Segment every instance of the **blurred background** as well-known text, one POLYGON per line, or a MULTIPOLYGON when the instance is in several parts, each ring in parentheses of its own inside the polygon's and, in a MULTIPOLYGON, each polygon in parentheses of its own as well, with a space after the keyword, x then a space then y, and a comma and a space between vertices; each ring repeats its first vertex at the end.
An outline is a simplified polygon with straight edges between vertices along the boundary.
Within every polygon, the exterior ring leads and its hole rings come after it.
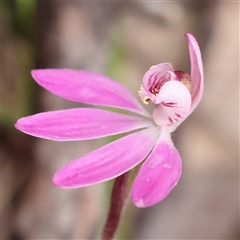
POLYGON ((105 74, 124 84, 136 96, 143 76, 150 66, 163 62, 171 62, 175 69, 190 72, 190 66, 187 41, 184 35, 188 31, 197 38, 202 52, 205 76, 205 88, 203 100, 195 111, 173 134, 173 139, 183 159, 183 175, 177 186, 165 200, 155 206, 145 209, 138 209, 129 201, 122 221, 116 239, 239 239, 239 91, 239 3, 227 1, 116 1, 15 1, 2 1, 1 80, 2 91, 1 120, 1 154, 2 166, 1 203, 2 239, 99 239, 107 214, 111 184, 103 183, 81 189, 67 190, 54 187, 51 182, 52 177, 57 170, 68 162, 82 155, 105 144, 109 139, 78 142, 54 142, 28 136, 14 129, 13 125, 18 118, 38 112, 85 106, 83 104, 75 103, 62 99, 40 88, 31 77, 30 72, 32 68, 66 68, 83 69, 105 74))

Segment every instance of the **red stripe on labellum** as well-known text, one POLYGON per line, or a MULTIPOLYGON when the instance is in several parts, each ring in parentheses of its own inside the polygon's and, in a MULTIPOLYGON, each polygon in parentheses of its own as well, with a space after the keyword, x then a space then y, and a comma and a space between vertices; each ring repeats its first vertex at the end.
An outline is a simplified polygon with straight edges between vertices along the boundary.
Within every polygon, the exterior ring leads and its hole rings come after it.
POLYGON ((155 85, 159 74, 157 74, 154 76, 154 80, 153 85, 155 85))
POLYGON ((170 122, 171 125, 173 122, 172 118, 168 117, 168 119, 170 122))
POLYGON ((148 85, 150 89, 152 86, 152 79, 155 75, 155 73, 153 73, 153 74, 149 76, 148 81, 148 85))
POLYGON ((182 118, 182 116, 180 114, 176 113, 175 114, 176 116, 180 118, 182 118))
POLYGON ((163 105, 167 107, 172 107, 170 108, 175 107, 175 105, 178 103, 174 102, 167 102, 169 103, 162 102, 163 105))

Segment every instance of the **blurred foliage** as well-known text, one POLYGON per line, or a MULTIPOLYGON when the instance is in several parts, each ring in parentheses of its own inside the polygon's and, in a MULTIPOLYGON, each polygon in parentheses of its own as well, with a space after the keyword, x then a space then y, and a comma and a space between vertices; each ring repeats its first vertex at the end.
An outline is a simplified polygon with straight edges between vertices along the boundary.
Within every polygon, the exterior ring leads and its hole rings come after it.
POLYGON ((15 32, 21 35, 26 37, 28 39, 32 37, 33 23, 35 13, 36 5, 36 1, 34 0, 25 1, 21 0, 17 0, 13 1, 6 1, 7 6, 10 10, 11 16, 11 26, 15 32))
POLYGON ((34 65, 34 35, 33 33, 34 27, 35 1, 7 1, 2 5, 3 9, 3 19, 5 26, 3 47, 7 49, 3 49, 3 60, 5 64, 4 74, 5 78, 3 83, 4 93, 3 91, 2 111, 2 123, 9 128, 13 128, 13 124, 18 118, 29 114, 33 111, 34 101, 34 87, 30 72, 34 65), (11 95, 9 95, 9 86, 11 86, 11 95), (6 50, 10 48, 10 52, 6 50))
POLYGON ((127 61, 126 61, 128 57, 128 52, 126 46, 127 46, 124 37, 125 35, 123 30, 118 24, 112 32, 110 47, 110 53, 108 58, 108 62, 106 68, 106 75, 121 82, 123 82, 124 73, 124 69, 126 68, 127 61))

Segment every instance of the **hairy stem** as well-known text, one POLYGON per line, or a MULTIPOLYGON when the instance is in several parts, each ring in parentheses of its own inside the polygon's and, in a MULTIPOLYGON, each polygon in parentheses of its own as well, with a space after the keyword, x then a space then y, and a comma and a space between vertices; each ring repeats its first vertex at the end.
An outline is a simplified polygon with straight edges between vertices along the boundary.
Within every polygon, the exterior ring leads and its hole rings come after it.
POLYGON ((120 221, 123 210, 124 204, 128 194, 127 188, 128 182, 128 177, 129 173, 127 172, 120 176, 116 178, 116 179, 113 186, 111 198, 110 207, 107 220, 104 228, 102 236, 102 240, 109 240, 113 239, 114 235, 115 234, 120 221))

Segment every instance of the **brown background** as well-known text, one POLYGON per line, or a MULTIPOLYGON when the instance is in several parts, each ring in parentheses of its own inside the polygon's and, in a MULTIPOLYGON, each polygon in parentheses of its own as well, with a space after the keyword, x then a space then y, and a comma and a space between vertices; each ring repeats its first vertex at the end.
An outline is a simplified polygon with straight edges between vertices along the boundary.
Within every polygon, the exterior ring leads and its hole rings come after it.
POLYGON ((53 174, 66 163, 106 143, 109 139, 78 142, 68 142, 62 143, 39 139, 24 135, 13 128, 13 123, 20 117, 43 111, 84 106, 57 97, 40 88, 30 76, 30 69, 35 68, 67 68, 84 69, 106 74, 124 84, 136 96, 143 75, 150 66, 162 62, 171 62, 176 70, 190 71, 187 41, 183 34, 190 31, 198 40, 202 51, 205 76, 205 87, 203 100, 197 109, 177 130, 173 135, 174 141, 183 159, 183 176, 174 191, 162 202, 150 208, 137 210, 130 201, 118 234, 118 239, 239 239, 239 100, 239 3, 228 1, 178 1, 174 2, 150 1, 41 1, 31 2, 16 1, 2 2, 2 39, 1 44, 2 66, 1 74, 2 96, 1 135, 1 154, 2 166, 1 203, 2 239, 98 239, 107 214, 107 208, 109 200, 109 184, 104 183, 81 189, 69 190, 52 187, 51 180, 53 174))

